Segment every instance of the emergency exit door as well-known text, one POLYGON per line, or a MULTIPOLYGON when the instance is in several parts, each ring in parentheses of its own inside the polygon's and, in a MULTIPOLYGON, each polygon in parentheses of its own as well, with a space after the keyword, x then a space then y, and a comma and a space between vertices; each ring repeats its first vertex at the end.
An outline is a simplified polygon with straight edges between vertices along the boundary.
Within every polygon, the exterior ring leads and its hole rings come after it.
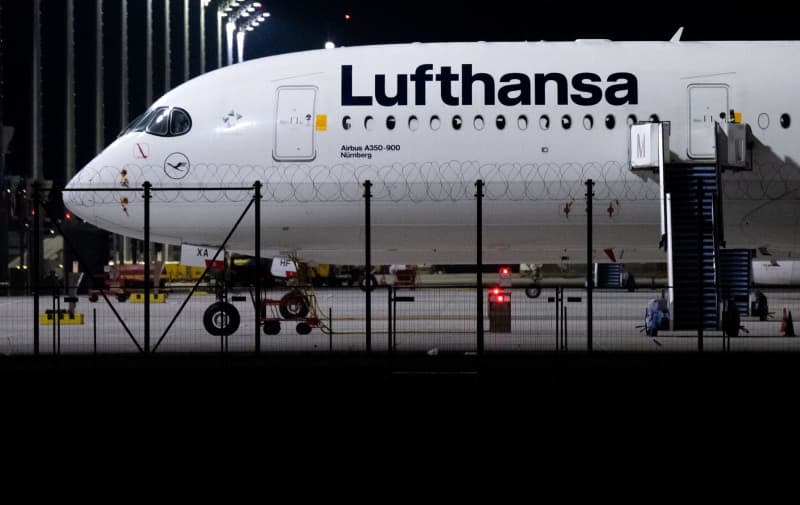
POLYGON ((728 112, 728 85, 698 84, 689 86, 689 132, 688 155, 691 158, 707 159, 716 157, 715 146, 715 123, 724 122, 728 112))
POLYGON ((276 95, 275 130, 275 138, 273 156, 276 161, 309 161, 315 159, 314 126, 314 112, 316 92, 316 87, 302 87, 292 86, 278 88, 276 95))

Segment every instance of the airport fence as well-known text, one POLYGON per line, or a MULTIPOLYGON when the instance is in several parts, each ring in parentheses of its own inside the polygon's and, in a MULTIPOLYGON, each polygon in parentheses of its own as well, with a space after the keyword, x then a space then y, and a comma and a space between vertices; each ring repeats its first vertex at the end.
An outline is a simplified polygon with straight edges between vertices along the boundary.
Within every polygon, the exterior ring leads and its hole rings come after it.
MULTIPOLYGON (((152 303, 150 317, 151 351, 157 353, 233 352, 250 354, 256 351, 255 331, 260 331, 260 352, 363 353, 413 353, 435 355, 441 353, 479 353, 475 286, 378 287, 372 292, 371 341, 366 338, 365 292, 356 287, 330 287, 315 289, 317 312, 307 317, 319 317, 321 327, 313 327, 308 334, 298 333, 297 325, 308 319, 284 319, 276 312, 275 319, 280 319, 280 332, 266 336, 261 326, 256 330, 253 291, 250 287, 233 288, 227 298, 237 310, 241 323, 228 335, 215 336, 208 333, 203 322, 204 313, 216 300, 213 285, 202 285, 188 300, 180 316, 173 321, 177 309, 189 295, 188 288, 167 288, 162 303, 152 303)), ((43 355, 62 354, 127 354, 144 352, 144 306, 133 299, 90 302, 88 295, 79 295, 72 317, 68 317, 70 296, 47 291, 52 286, 42 287, 39 302, 41 312, 34 322, 33 296, 6 291, 0 299, 0 352, 4 355, 34 354, 34 328, 38 325, 39 353, 43 355), (47 318, 48 312, 67 311, 61 318, 47 318)), ((589 346, 585 289, 570 287, 545 287, 537 298, 527 298, 523 288, 511 288, 507 312, 497 311, 486 297, 482 322, 484 337, 483 352, 588 352, 589 346)), ((658 331, 657 335, 648 335, 644 330, 647 303, 662 296, 663 289, 639 288, 632 292, 622 289, 596 289, 593 301, 592 352, 698 352, 698 331, 658 331)), ((755 315, 741 317, 742 329, 737 336, 726 339, 721 330, 703 331, 703 351, 748 351, 771 352, 800 351, 800 339, 792 335, 782 314, 800 314, 800 288, 762 288, 773 313, 764 320, 755 315)), ((265 289, 264 299, 280 300, 286 289, 265 289)))
MULTIPOLYGON (((301 295, 312 313, 299 318, 280 313, 287 290, 262 286, 260 274, 253 276, 253 283, 227 287, 209 276, 210 265, 193 285, 155 287, 149 268, 142 268, 142 287, 120 298, 97 283, 95 275, 85 278, 81 287, 70 275, 42 275, 40 241, 32 239, 32 262, 29 285, 8 287, 0 303, 0 354, 98 354, 222 352, 257 353, 269 352, 464 353, 518 352, 709 351, 795 351, 800 347, 783 315, 800 314, 800 290, 789 288, 763 289, 774 313, 766 318, 742 317, 743 331, 735 338, 725 338, 721 331, 659 331, 656 336, 645 331, 645 310, 651 300, 663 298, 664 288, 596 289, 589 278, 583 287, 567 286, 543 287, 538 297, 529 298, 522 287, 508 288, 511 301, 493 302, 480 272, 472 285, 369 286, 372 277, 366 276, 367 289, 338 287, 318 289, 301 295), (88 287, 95 296, 82 293, 88 287)), ((155 199, 178 200, 181 192, 196 191, 222 199, 234 194, 226 203, 241 205, 239 218, 219 233, 220 252, 234 233, 252 233, 258 265, 261 254, 260 182, 252 186, 208 188, 170 187, 157 188, 145 182, 141 187, 93 188, 91 200, 115 202, 144 224, 144 264, 150 264, 150 200, 155 199)), ((371 183, 364 182, 364 271, 372 271, 370 229, 371 183)), ((477 180, 476 186, 476 269, 482 273, 482 215, 483 181, 477 180)), ((52 205, 63 193, 36 187, 33 208, 53 216, 52 205)), ((591 244, 591 210, 592 180, 587 180, 587 243, 591 244)), ((76 246, 65 239, 65 244, 85 272, 87 267, 76 246)), ((34 212, 33 236, 41 236, 40 213, 34 212)), ((587 250, 587 271, 591 271, 592 251, 587 250)))

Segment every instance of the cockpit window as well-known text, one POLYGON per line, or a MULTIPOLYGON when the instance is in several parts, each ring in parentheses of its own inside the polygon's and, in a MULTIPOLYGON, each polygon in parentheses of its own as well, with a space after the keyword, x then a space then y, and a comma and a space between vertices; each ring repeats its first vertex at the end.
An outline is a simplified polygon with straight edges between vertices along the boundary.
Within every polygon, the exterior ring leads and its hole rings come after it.
POLYGON ((188 113, 184 110, 180 108, 174 108, 171 113, 170 120, 170 135, 175 136, 182 135, 188 132, 191 128, 191 119, 188 113))
POLYGON ((161 107, 156 110, 146 128, 146 132, 149 133, 160 136, 167 136, 169 132, 169 109, 166 107, 161 107))
POLYGON ((146 111, 131 122, 125 130, 121 132, 119 137, 131 132, 140 132, 144 131, 154 135, 168 137, 184 135, 189 132, 192 126, 192 121, 190 116, 186 110, 177 107, 173 108, 163 106, 152 109, 146 111))
POLYGON ((137 116, 134 120, 130 122, 126 129, 120 132, 118 136, 122 136, 130 132, 139 132, 144 131, 156 110, 150 109, 137 116))

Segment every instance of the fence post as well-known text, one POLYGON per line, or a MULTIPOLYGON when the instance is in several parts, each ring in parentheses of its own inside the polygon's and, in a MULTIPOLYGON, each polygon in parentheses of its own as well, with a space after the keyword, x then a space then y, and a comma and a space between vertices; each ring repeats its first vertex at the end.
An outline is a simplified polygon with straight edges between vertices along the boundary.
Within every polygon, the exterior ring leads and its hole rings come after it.
POLYGON ((150 261, 150 209, 151 189, 152 185, 148 180, 143 183, 144 195, 143 194, 144 205, 144 243, 143 247, 144 259, 144 353, 149 355, 150 351, 150 261))
POLYGON ((587 306, 587 348, 588 352, 592 352, 593 346, 593 309, 592 296, 593 292, 592 257, 592 227, 593 190, 594 183, 592 179, 587 179, 586 184, 587 190, 586 194, 587 206, 587 249, 586 272, 587 306))
POLYGON ((255 240, 254 248, 255 256, 256 273, 255 278, 255 350, 256 354, 261 352, 260 320, 261 304, 261 244, 261 194, 262 182, 257 180, 254 184, 254 212, 255 228, 254 232, 255 240))
POLYGON ((366 352, 371 353, 371 291, 373 287, 371 280, 372 277, 371 272, 372 268, 371 261, 371 229, 370 206, 370 200, 372 196, 370 191, 372 184, 370 180, 365 180, 364 184, 365 218, 365 272, 366 302, 366 352))
POLYGON ((393 330, 392 321, 392 304, 393 298, 392 293, 394 289, 394 286, 389 286, 387 290, 388 298, 388 302, 387 311, 388 315, 387 320, 387 350, 390 355, 393 351, 392 344, 392 334, 393 330))
POLYGON ((483 280, 482 271, 483 267, 482 248, 482 203, 484 182, 479 178, 475 184, 477 191, 475 195, 476 199, 476 266, 477 270, 476 305, 477 311, 476 322, 477 351, 478 355, 482 355, 484 350, 483 306, 483 280))
POLYGON ((41 234, 40 225, 40 219, 41 185, 39 181, 32 182, 33 216, 33 232, 31 268, 31 277, 33 286, 34 308, 34 355, 39 355, 40 334, 39 319, 39 302, 40 288, 39 284, 40 270, 40 238, 41 234))

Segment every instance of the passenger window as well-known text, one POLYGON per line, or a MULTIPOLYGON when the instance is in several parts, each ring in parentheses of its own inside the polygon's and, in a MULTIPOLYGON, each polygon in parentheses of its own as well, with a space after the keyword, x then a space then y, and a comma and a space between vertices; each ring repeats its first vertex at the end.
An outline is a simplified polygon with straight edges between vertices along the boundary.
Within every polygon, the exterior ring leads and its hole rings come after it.
POLYGON ((146 129, 146 132, 149 133, 160 136, 166 136, 169 132, 169 112, 167 107, 162 107, 157 109, 146 129))
POLYGON ((411 131, 417 131, 419 127, 419 123, 417 117, 413 115, 411 117, 410 115, 408 122, 408 126, 411 131))
POLYGON ((454 130, 460 130, 463 124, 463 122, 460 116, 457 115, 452 118, 452 126, 454 130))
POLYGON ((498 130, 502 130, 504 129, 506 125, 506 121, 504 116, 502 115, 498 115, 496 119, 496 126, 498 130))
POLYGON ((788 129, 790 127, 791 123, 791 119, 789 115, 790 114, 785 113, 780 116, 780 124, 784 129, 788 129))
POLYGON ((770 121, 768 114, 764 113, 760 113, 758 117, 758 126, 762 129, 766 129, 769 127, 770 121))
POLYGON ((638 122, 637 118, 634 114, 630 114, 627 118, 627 125, 630 126, 631 126, 637 123, 638 122))
POLYGON ((518 118, 518 128, 521 130, 527 130, 528 126, 528 120, 527 116, 521 114, 518 118))
POLYGON ((178 108, 174 108, 171 113, 170 120, 170 134, 176 136, 186 134, 191 128, 191 118, 185 110, 178 108))
POLYGON ((568 115, 564 115, 561 120, 562 128, 566 130, 571 128, 572 122, 571 117, 568 115))
POLYGON ((342 126, 344 130, 348 130, 352 127, 351 121, 351 117, 349 116, 344 116, 342 120, 342 126))
POLYGON ((476 115, 474 119, 474 128, 479 131, 483 130, 485 126, 484 118, 480 115, 476 115))
POLYGON ((394 129, 396 125, 396 121, 394 116, 388 116, 386 120, 386 126, 388 130, 394 130, 394 129))
POLYGON ((593 118, 592 116, 588 114, 584 116, 583 121, 583 125, 586 130, 591 130, 593 127, 593 118))
POLYGON ((372 131, 374 127, 374 120, 372 116, 366 116, 364 123, 365 130, 370 131, 372 131))
POLYGON ((550 127, 550 120, 548 115, 542 115, 539 122, 540 124, 540 128, 543 130, 548 130, 550 127))
POLYGON ((615 118, 612 114, 608 114, 605 118, 605 123, 606 127, 610 130, 614 128, 615 126, 615 118))
POLYGON ((435 131, 439 129, 441 125, 441 122, 439 117, 435 115, 431 117, 430 124, 430 128, 435 131))

